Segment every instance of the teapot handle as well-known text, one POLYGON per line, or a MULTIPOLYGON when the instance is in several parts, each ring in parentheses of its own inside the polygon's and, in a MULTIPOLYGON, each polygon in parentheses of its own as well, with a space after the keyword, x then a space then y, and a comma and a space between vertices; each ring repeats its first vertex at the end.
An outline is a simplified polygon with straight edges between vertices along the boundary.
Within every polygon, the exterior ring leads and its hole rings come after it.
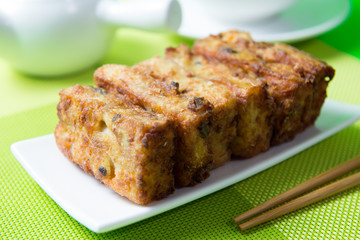
POLYGON ((180 5, 177 0, 141 0, 125 1, 101 0, 96 8, 98 17, 104 21, 104 22, 119 26, 128 26, 147 30, 168 31, 177 31, 181 23, 182 14, 180 5))

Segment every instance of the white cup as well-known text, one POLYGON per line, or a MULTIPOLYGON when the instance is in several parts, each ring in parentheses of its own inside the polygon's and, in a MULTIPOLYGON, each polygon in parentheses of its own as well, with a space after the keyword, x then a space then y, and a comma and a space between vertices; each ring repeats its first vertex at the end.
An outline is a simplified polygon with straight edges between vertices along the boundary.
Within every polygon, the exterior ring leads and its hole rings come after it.
POLYGON ((192 7, 197 9, 203 13, 214 19, 228 24, 232 24, 248 22, 252 22, 264 19, 272 16, 288 8, 299 0, 178 0, 182 3, 192 4, 192 7))
POLYGON ((59 76, 74 73, 86 69, 98 62, 105 54, 116 26, 128 26, 146 29, 165 29, 176 31, 181 21, 181 9, 176 0, 138 0, 127 2, 104 0, 0 0, 0 57, 5 59, 16 69, 26 74, 38 76, 59 76))

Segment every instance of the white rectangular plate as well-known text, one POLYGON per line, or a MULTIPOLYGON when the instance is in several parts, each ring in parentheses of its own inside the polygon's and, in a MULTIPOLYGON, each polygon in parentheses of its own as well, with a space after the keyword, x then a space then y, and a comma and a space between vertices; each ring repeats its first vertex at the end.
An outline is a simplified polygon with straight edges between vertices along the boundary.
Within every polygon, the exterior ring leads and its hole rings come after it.
POLYGON ((231 185, 279 163, 341 130, 360 119, 360 106, 351 105, 337 102, 330 100, 326 100, 321 113, 315 125, 300 134, 292 141, 272 148, 268 151, 250 159, 239 161, 232 161, 219 168, 212 171, 210 177, 204 182, 193 187, 179 189, 173 194, 165 199, 156 202, 147 206, 139 206, 122 197, 103 185, 92 176, 85 173, 78 167, 66 159, 57 148, 53 134, 14 143, 11 147, 12 152, 24 168, 49 196, 69 214, 79 222, 94 232, 104 232, 119 228, 177 207, 231 185))

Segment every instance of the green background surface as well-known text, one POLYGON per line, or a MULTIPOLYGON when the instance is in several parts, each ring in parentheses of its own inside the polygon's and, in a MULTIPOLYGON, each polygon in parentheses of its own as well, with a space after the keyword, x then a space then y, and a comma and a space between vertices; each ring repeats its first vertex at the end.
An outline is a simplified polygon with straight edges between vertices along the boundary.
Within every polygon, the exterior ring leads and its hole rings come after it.
MULTIPOLYGON (((335 135, 283 162, 269 169, 220 191, 159 215, 111 232, 98 234, 92 232, 80 224, 59 207, 37 184, 25 171, 10 152, 10 146, 13 142, 52 133, 57 122, 56 111, 59 89, 76 84, 92 84, 92 74, 96 66, 89 70, 73 76, 53 79, 42 79, 25 76, 15 72, 0 58, 0 239, 223 239, 313 239, 326 238, 331 239, 360 238, 360 186, 356 187, 267 223, 240 233, 232 222, 232 218, 254 206, 319 173, 355 156, 360 154, 360 125, 359 121, 335 135)), ((340 101, 360 105, 360 42, 358 38, 360 19, 360 1, 354 1, 350 17, 339 27, 317 38, 294 44, 298 48, 302 49, 326 61, 336 69, 336 76, 329 86, 328 97, 340 101)), ((161 55, 165 47, 178 45, 181 41, 191 45, 193 40, 173 35, 149 33, 131 29, 119 29, 107 55, 101 63, 113 63, 132 64, 155 55, 161 55)))

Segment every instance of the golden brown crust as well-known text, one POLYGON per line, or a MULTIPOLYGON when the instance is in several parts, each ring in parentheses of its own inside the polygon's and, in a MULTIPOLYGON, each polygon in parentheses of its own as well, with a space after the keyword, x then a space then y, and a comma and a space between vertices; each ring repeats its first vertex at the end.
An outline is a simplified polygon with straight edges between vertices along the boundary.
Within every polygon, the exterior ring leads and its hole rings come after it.
POLYGON ((113 93, 123 95, 130 101, 145 108, 167 116, 173 121, 176 127, 177 137, 177 153, 175 156, 175 165, 174 170, 176 186, 189 186, 201 182, 209 176, 209 172, 212 167, 214 160, 209 144, 209 140, 208 136, 211 131, 213 111, 213 105, 206 99, 179 92, 177 87, 170 82, 159 79, 155 76, 153 72, 138 66, 130 67, 119 65, 105 65, 96 70, 94 77, 96 85, 113 93))
MULTIPOLYGON (((238 116, 238 112, 236 108, 237 103, 236 96, 228 89, 218 84, 215 84, 207 79, 202 78, 194 74, 190 67, 192 58, 190 48, 182 44, 177 48, 168 48, 165 57, 155 57, 133 66, 145 72, 151 73, 153 77, 166 84, 175 86, 180 94, 186 96, 193 97, 199 101, 203 99, 208 101, 213 105, 211 126, 208 130, 206 125, 200 127, 203 129, 200 133, 204 135, 208 135, 209 144, 214 160, 212 168, 218 167, 229 161, 231 157, 230 144, 236 134, 236 124, 238 116)), ((193 108, 198 104, 191 104, 193 108)))
POLYGON ((60 101, 58 105, 58 114, 60 121, 55 130, 55 136, 57 144, 64 155, 79 166, 86 172, 93 175, 103 183, 125 197, 139 204, 148 204, 155 200, 161 199, 174 192, 173 164, 174 146, 174 132, 172 124, 166 117, 149 112, 127 103, 116 97, 106 94, 104 90, 76 85, 76 86, 60 91, 60 101))
MULTIPOLYGON (((207 98, 211 99, 214 96, 220 96, 220 89, 226 92, 230 92, 231 95, 236 98, 236 103, 234 109, 238 114, 236 124, 236 136, 232 140, 230 146, 233 154, 237 156, 246 158, 254 156, 259 153, 268 150, 272 132, 272 127, 271 118, 273 103, 264 87, 264 83, 258 79, 246 77, 245 73, 239 69, 234 73, 229 66, 218 61, 210 61, 202 56, 193 54, 186 45, 181 45, 177 48, 168 48, 166 54, 165 60, 175 62, 189 75, 193 78, 197 78, 201 80, 203 86, 201 90, 206 93, 207 98), (214 88, 214 91, 210 91, 210 87, 214 88)), ((161 63, 164 68, 169 69, 169 64, 161 63)), ((215 105, 219 100, 209 100, 215 105)), ((223 94, 224 98, 230 99, 230 97, 223 94)), ((224 113, 225 117, 228 113, 224 113)))
POLYGON ((326 88, 329 80, 331 80, 334 74, 334 70, 325 63, 315 58, 308 54, 284 44, 273 44, 260 42, 256 42, 246 33, 235 31, 229 31, 197 41, 194 46, 194 52, 209 59, 214 59, 226 63, 235 71, 240 68, 250 77, 261 79, 264 83, 269 94, 273 99, 275 103, 275 107, 273 115, 274 129, 272 140, 273 145, 281 143, 292 139, 300 132, 313 123, 319 114, 321 107, 326 96, 326 88))

